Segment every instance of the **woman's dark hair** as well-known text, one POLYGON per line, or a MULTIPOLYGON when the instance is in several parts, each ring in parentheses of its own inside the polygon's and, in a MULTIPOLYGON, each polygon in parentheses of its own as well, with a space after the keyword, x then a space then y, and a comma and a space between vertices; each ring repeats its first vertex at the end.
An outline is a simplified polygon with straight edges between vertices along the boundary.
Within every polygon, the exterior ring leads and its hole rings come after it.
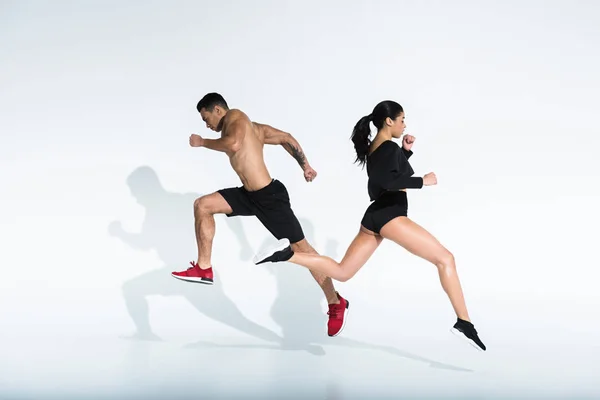
POLYGON ((386 118, 396 119, 403 111, 403 107, 395 101, 387 100, 377 104, 370 115, 361 118, 354 127, 351 137, 356 151, 356 158, 355 162, 358 162, 360 166, 365 164, 370 148, 371 142, 370 138, 371 134, 370 123, 373 122, 374 126, 379 130, 383 128, 386 118))

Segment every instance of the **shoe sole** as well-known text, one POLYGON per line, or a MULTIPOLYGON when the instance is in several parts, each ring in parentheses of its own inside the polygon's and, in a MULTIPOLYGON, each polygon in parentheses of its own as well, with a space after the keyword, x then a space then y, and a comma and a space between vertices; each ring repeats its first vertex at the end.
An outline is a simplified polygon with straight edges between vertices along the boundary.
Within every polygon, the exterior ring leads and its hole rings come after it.
POLYGON ((461 332, 455 328, 451 328, 450 331, 452 333, 456 336, 465 341, 475 348, 476 349, 481 352, 484 352, 484 350, 478 346, 475 342, 467 337, 461 332))
POLYGON ((347 321, 347 317, 349 313, 349 303, 350 303, 346 298, 347 306, 344 310, 343 322, 341 327, 338 332, 333 335, 329 335, 330 337, 334 337, 338 336, 342 332, 345 327, 347 321))
POLYGON ((274 247, 261 253, 260 253, 253 258, 253 263, 256 264, 265 259, 270 257, 277 252, 283 250, 289 246, 290 246, 290 244, 289 240, 284 238, 284 239, 279 240, 278 244, 274 247))
POLYGON ((174 274, 170 274, 175 278, 184 281, 195 283, 199 283, 207 285, 213 285, 213 281, 204 278, 184 277, 178 276, 174 274))

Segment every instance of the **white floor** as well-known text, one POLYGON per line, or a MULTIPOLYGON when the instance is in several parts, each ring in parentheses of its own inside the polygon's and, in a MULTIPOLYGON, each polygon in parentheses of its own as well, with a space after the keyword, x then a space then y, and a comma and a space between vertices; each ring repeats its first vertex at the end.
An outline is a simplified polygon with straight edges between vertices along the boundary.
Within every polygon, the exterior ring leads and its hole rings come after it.
POLYGON ((64 337, 36 335, 0 335, 0 399, 167 399, 266 399, 320 399, 335 400, 391 398, 396 399, 434 398, 439 399, 551 398, 578 399, 600 397, 597 362, 600 358, 600 348, 581 342, 566 346, 520 342, 497 344, 487 353, 477 352, 448 333, 440 340, 424 340, 400 334, 396 343, 370 344, 345 337, 327 338, 321 343, 305 344, 294 349, 244 336, 214 337, 191 336, 150 341, 101 336, 64 337))
MULTIPOLYGON (((148 236, 156 242, 165 265, 153 269, 151 254, 99 254, 107 259, 92 266, 85 261, 69 260, 68 268, 56 260, 36 270, 40 275, 19 274, 0 291, 0 399, 305 399, 338 400, 365 399, 600 399, 600 330, 597 317, 600 298, 591 290, 593 279, 577 273, 579 262, 569 262, 569 282, 559 268, 543 263, 546 274, 537 273, 543 268, 527 259, 515 264, 501 260, 483 270, 462 269, 471 316, 489 351, 480 353, 448 332, 454 320, 450 305, 437 280, 436 273, 389 246, 382 249, 355 279, 335 287, 352 302, 348 323, 342 335, 332 339, 325 335, 326 318, 322 293, 306 269, 290 265, 253 266, 247 260, 254 252, 218 251, 218 280, 214 286, 191 284, 171 278, 170 271, 186 266, 177 245, 184 239, 162 242, 163 235, 148 236), (155 340, 128 339, 136 330, 155 340), (555 273, 562 286, 548 284, 548 273, 555 273), (388 266, 389 259, 403 267, 388 266)), ((327 249, 326 240, 314 241, 335 257, 335 248, 327 249)), ((472 242, 471 258, 484 251, 472 242)), ((474 261, 462 258, 464 265, 477 265, 474 261)))

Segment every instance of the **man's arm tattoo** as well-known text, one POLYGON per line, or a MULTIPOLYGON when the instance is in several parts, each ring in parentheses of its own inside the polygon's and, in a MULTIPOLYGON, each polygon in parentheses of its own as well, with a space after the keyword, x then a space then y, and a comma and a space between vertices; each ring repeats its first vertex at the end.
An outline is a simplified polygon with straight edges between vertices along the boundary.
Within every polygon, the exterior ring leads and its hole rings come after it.
POLYGON ((293 156, 302 168, 304 168, 306 163, 306 158, 302 151, 297 147, 290 143, 284 143, 284 146, 289 153, 293 156))

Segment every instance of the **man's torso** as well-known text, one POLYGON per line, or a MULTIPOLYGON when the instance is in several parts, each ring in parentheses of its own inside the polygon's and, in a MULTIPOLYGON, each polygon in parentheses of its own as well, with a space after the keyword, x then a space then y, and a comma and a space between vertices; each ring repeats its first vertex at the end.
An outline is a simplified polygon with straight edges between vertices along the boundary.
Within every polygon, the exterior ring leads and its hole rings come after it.
POLYGON ((235 122, 238 129, 242 126, 243 132, 240 148, 234 153, 228 154, 230 161, 232 167, 241 180, 244 187, 250 191, 256 191, 266 186, 271 183, 272 179, 265 165, 263 153, 264 141, 263 143, 264 134, 262 125, 251 121, 246 114, 239 110, 231 110, 226 114, 222 135, 225 136, 228 128, 235 122))

